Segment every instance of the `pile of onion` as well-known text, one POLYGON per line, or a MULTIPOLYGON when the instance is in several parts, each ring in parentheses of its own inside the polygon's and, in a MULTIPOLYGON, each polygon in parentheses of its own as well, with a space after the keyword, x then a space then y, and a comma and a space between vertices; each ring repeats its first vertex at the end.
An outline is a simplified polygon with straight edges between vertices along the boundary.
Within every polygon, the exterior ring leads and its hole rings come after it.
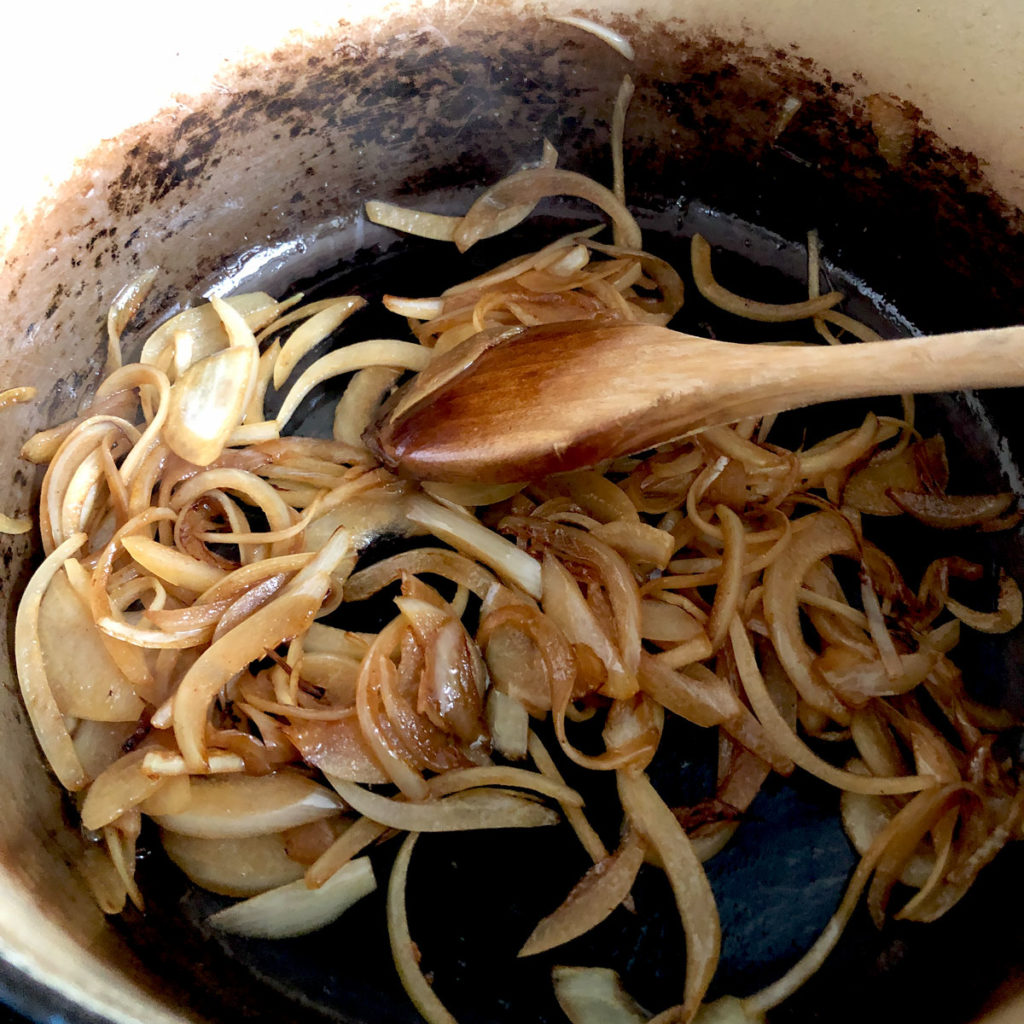
MULTIPOLYGON (((401 338, 349 340, 364 300, 354 295, 306 304, 257 293, 212 300, 170 318, 146 336, 136 361, 122 364, 120 336, 144 303, 154 272, 129 283, 109 312, 109 372, 80 417, 27 440, 23 457, 45 466, 37 519, 45 556, 22 597, 15 632, 20 687, 43 751, 78 808, 84 840, 81 866, 105 912, 144 902, 133 875, 142 818, 153 821, 168 855, 196 884, 242 901, 210 917, 209 925, 250 936, 284 937, 324 926, 376 886, 370 850, 385 840, 402 844, 388 884, 388 924, 396 966, 410 997, 431 1024, 453 1020, 420 970, 404 907, 406 874, 419 832, 542 827, 566 818, 595 865, 523 942, 523 957, 555 948, 595 927, 625 901, 645 862, 665 871, 687 933, 680 1001, 655 1020, 756 1020, 819 967, 864 891, 873 917, 884 919, 897 881, 916 890, 895 916, 926 922, 949 910, 1003 845, 1020 835, 1024 802, 1012 767, 993 753, 999 731, 1021 723, 970 698, 952 656, 962 627, 999 634, 1021 622, 1021 591, 1003 574, 996 611, 976 611, 950 595, 955 580, 978 580, 983 570, 953 555, 935 560, 915 582, 866 537, 865 518, 904 515, 938 528, 1000 529, 1014 524, 1013 496, 951 494, 942 440, 916 432, 909 398, 902 418, 872 415, 801 451, 770 443, 771 422, 740 422, 574 474, 490 489, 403 481, 376 464, 361 438, 386 395, 437 355, 492 327, 597 318, 668 323, 683 304, 683 278, 649 252, 617 188, 559 168, 548 146, 540 162, 493 185, 458 219, 370 204, 373 220, 467 246, 521 222, 544 197, 568 194, 598 205, 614 224, 613 243, 579 230, 433 297, 386 296, 401 338), (719 919, 702 863, 727 844, 769 774, 806 771, 842 791, 842 814, 862 858, 833 921, 795 968, 759 994, 702 1006, 720 951, 719 919), (660 745, 666 714, 718 731, 720 755, 716 794, 699 808, 668 806, 644 772, 660 745), (621 839, 608 850, 557 762, 615 774, 623 813, 621 839), (318 383, 345 376, 330 439, 285 435, 291 416, 318 383), (346 607, 399 582, 392 620, 374 635, 346 629, 346 607), (382 533, 424 537, 427 544, 354 571, 360 554, 382 533), (573 742, 574 723, 596 715, 603 723, 603 751, 583 752, 573 742), (848 740, 849 763, 824 760, 815 739, 848 740), (534 725, 548 719, 558 746, 547 750, 534 725), (328 338, 346 343, 295 371, 328 338), (269 389, 283 394, 278 414, 266 414, 269 389)), ((873 334, 836 309, 842 295, 819 293, 816 239, 811 239, 808 299, 788 306, 751 301, 716 283, 709 244, 692 239, 692 281, 706 299, 738 317, 802 324, 831 341, 873 334)), ((574 1022, 647 1020, 608 972, 558 969, 557 996, 574 1022)), ((618 139, 629 91, 625 86, 615 115, 618 139)))

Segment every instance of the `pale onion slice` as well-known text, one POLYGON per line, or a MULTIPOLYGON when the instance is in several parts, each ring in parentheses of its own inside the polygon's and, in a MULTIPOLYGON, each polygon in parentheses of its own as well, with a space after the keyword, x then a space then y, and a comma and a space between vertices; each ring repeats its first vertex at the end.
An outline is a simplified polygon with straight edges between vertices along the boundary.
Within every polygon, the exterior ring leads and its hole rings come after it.
POLYGON ((552 18, 554 21, 575 27, 591 34, 600 39, 623 56, 627 60, 632 61, 635 57, 634 48, 627 38, 620 33, 591 19, 577 16, 564 16, 552 18))
POLYGON ((641 635, 643 639, 650 640, 660 644, 676 644, 690 640, 704 632, 702 624, 687 610, 674 604, 648 597, 641 601, 641 635))
MULTIPOLYGON (((197 361, 228 346, 228 338, 220 317, 211 303, 204 303, 180 313, 161 324, 144 343, 139 359, 142 364, 158 364, 165 350, 174 344, 175 335, 183 332, 191 338, 191 362, 197 361)), ((281 311, 291 305, 294 300, 278 303, 267 293, 255 292, 231 296, 223 300, 240 314, 251 329, 256 330, 274 320, 281 311)))
POLYGON ((524 759, 527 752, 529 732, 529 713, 520 701, 496 688, 492 688, 488 694, 486 704, 486 713, 488 729, 494 749, 504 757, 514 760, 524 759))
POLYGON ((363 435, 376 417, 382 401, 401 375, 401 371, 382 366, 364 368, 354 374, 335 407, 332 429, 333 438, 361 451, 366 451, 363 435))
POLYGON ((0 411, 14 405, 28 402, 34 400, 37 394, 37 389, 33 386, 16 386, 3 390, 0 394, 0 411))
POLYGON ((54 699, 63 714, 98 722, 137 722, 145 705, 109 654, 96 628, 90 611, 69 582, 65 572, 59 571, 54 577, 42 598, 38 613, 39 643, 54 699))
POLYGON ((110 305, 107 318, 108 350, 106 372, 108 374, 123 364, 120 343, 122 332, 138 311, 150 292, 159 273, 159 267, 153 267, 142 272, 121 288, 110 305))
POLYGON ((515 792, 489 789, 465 790, 441 799, 413 802, 394 799, 370 792, 355 784, 327 775, 327 779, 348 805, 361 814, 388 827, 411 832, 442 832, 487 829, 542 827, 557 824, 560 815, 544 805, 515 792))
MULTIPOLYGON (((683 1001, 677 1013, 682 1020, 689 1020, 696 1014, 710 983, 719 959, 721 939, 719 919, 713 893, 700 861, 679 821, 657 793, 647 776, 627 769, 616 772, 622 806, 632 824, 648 841, 658 855, 673 891, 686 936, 686 963, 683 1001)), ((671 1010, 660 1016, 673 1014, 671 1010)))
POLYGON ((192 882, 212 892, 231 897, 250 897, 301 879, 304 874, 304 866, 287 856, 284 837, 277 833, 256 836, 221 839, 200 838, 163 830, 161 837, 163 848, 171 860, 192 882))
POLYGON ((706 628, 713 652, 717 651, 725 641, 731 620, 738 611, 743 592, 744 566, 746 551, 746 532, 742 520, 733 510, 721 503, 715 510, 723 534, 722 574, 715 591, 714 601, 706 628))
POLYGON ((253 399, 259 376, 259 348, 252 329, 243 315, 229 303, 218 297, 213 297, 210 301, 220 320, 228 340, 229 347, 246 349, 252 353, 253 365, 242 402, 243 414, 253 399))
MULTIPOLYGON (((416 236, 439 241, 456 242, 458 230, 463 221, 463 217, 443 215, 401 207, 397 205, 380 201, 369 201, 365 207, 366 216, 371 222, 416 236)), ((506 209, 496 216, 488 231, 481 238, 491 237, 510 230, 529 217, 535 207, 535 202, 526 202, 506 209)), ((545 138, 541 160, 537 166, 544 168, 554 167, 558 156, 557 149, 545 138)), ((408 314, 403 312, 399 315, 410 315, 415 318, 427 320, 439 314, 440 310, 427 316, 418 316, 423 309, 408 314)), ((394 312, 400 312, 393 305, 394 297, 385 297, 385 305, 394 312), (393 301, 389 306, 388 299, 393 301)))
POLYGON ((723 996, 718 999, 702 1005, 694 1019, 693 1024, 765 1024, 765 1014, 756 1012, 748 1012, 742 1000, 731 996, 723 996))
POLYGON ((389 881, 387 901, 387 921, 390 944, 395 966, 404 989, 413 1004, 428 1024, 459 1024, 442 1003, 419 966, 420 953, 410 934, 406 904, 406 891, 411 854, 419 834, 411 833, 404 841, 394 862, 389 881))
POLYGON ((365 204, 365 213, 368 220, 375 224, 419 237, 439 241, 454 242, 455 231, 462 220, 461 216, 449 216, 399 206, 391 203, 372 199, 365 204))
POLYGON ((140 534, 135 534, 123 537, 122 545, 127 553, 146 571, 168 583, 201 594, 224 579, 226 572, 217 566, 199 560, 178 549, 164 544, 140 534))
POLYGON ((543 198, 561 195, 574 196, 592 203, 607 212, 616 230, 616 241, 625 246, 638 249, 642 247, 642 234, 633 216, 611 191, 583 174, 549 167, 542 167, 517 172, 503 179, 487 190, 474 202, 456 231, 454 240, 460 251, 465 251, 478 241, 493 234, 498 224, 503 231, 507 226, 505 219, 511 209, 537 203, 543 198))
POLYGON ((279 428, 283 429, 303 400, 315 386, 328 379, 368 367, 379 366, 417 371, 424 369, 431 358, 431 351, 419 344, 390 339, 373 339, 352 344, 336 350, 320 358, 303 372, 288 391, 276 418, 279 428))
POLYGON ((369 858, 361 856, 337 872, 319 888, 310 889, 302 878, 268 891, 210 915, 205 922, 220 931, 244 936, 272 939, 288 938, 310 933, 335 921, 350 907, 376 889, 376 881, 369 858))
MULTIPOLYGON (((400 316, 423 321, 430 320, 442 314, 445 304, 442 298, 411 298, 385 294, 381 300, 386 309, 400 316)), ((451 218, 454 222, 462 218, 451 218)), ((368 212, 371 204, 367 203, 368 212)), ((387 204, 377 204, 386 206, 387 204)))
POLYGON ((77 866, 102 913, 110 915, 122 913, 127 897, 127 890, 119 871, 106 851, 105 847, 95 844, 88 844, 77 866))
POLYGON ((225 443, 225 447, 241 447, 266 441, 276 440, 281 436, 279 428, 276 420, 257 420, 250 423, 244 423, 232 430, 225 443))
POLYGON ((147 751, 142 765, 143 771, 152 776, 165 778, 188 777, 194 774, 220 775, 243 772, 246 767, 244 759, 238 754, 228 751, 209 751, 206 764, 201 772, 192 773, 180 754, 164 749, 147 751))
POLYGON ((881 424, 874 413, 869 412, 860 427, 833 436, 797 455, 800 475, 811 483, 817 483, 826 473, 841 471, 860 460, 891 430, 896 431, 890 424, 881 424))
POLYGON ((586 933, 603 921, 627 898, 645 857, 645 849, 634 832, 630 832, 618 850, 609 857, 596 863, 575 886, 561 905, 551 914, 541 920, 518 953, 519 958, 544 952, 566 943, 586 933))
POLYGON ((422 485, 424 491, 440 501, 469 508, 494 504, 506 500, 521 491, 524 485, 519 483, 503 484, 480 484, 471 482, 457 483, 425 482, 422 485))
POLYGON ((277 832, 335 815, 343 809, 344 804, 332 791, 295 770, 283 769, 268 776, 226 775, 191 779, 189 805, 179 813, 153 816, 162 828, 187 835, 210 839, 237 838, 277 832))
POLYGON ((408 501, 406 513, 410 520, 463 553, 473 556, 533 597, 541 597, 541 568, 535 559, 467 514, 445 507, 421 495, 414 495, 408 501))
POLYGON ((117 824, 105 827, 101 833, 110 859, 124 884, 126 895, 138 910, 144 911, 144 901, 135 879, 136 857, 136 841, 139 829, 139 815, 135 811, 117 824))
MULTIPOLYGON (((613 169, 613 192, 620 201, 625 202, 624 149, 624 138, 626 114, 634 92, 634 84, 630 75, 625 75, 618 91, 613 112, 611 131, 611 146, 613 169)), ((632 48, 624 38, 619 36, 619 40, 629 48, 621 51, 628 59, 632 59, 632 48)))
POLYGON ((12 517, 4 513, 0 513, 0 533, 10 535, 19 535, 29 532, 33 528, 34 522, 32 518, 20 518, 12 517))
MULTIPOLYGON (((261 346, 264 341, 292 324, 310 317, 334 304, 338 299, 334 297, 301 304, 278 317, 257 332, 256 341, 261 346)), ((292 306, 302 301, 304 294, 300 292, 281 304, 282 308, 292 306)), ((275 344, 280 345, 276 340, 269 347, 275 344)))
POLYGON ((135 750, 125 755, 104 770, 88 788, 81 810, 82 825, 89 830, 98 830, 112 823, 128 810, 140 804, 161 787, 163 780, 146 775, 142 769, 145 753, 141 750, 135 750))
POLYGON ((814 317, 823 313, 842 300, 842 294, 834 291, 816 298, 788 304, 764 303, 737 295, 722 286, 715 280, 711 268, 711 246, 701 235, 695 234, 691 241, 691 267, 695 283, 702 296, 714 305, 727 311, 751 320, 767 322, 784 322, 814 317))
POLYGON ((122 756, 124 745, 134 733, 137 727, 137 719, 128 721, 118 722, 105 722, 86 720, 79 720, 73 731, 74 745, 80 761, 87 775, 95 779, 99 774, 122 756))
POLYGON ((557 801, 564 807, 582 807, 583 801, 579 793, 561 781, 555 781, 541 773, 512 766, 494 765, 484 765, 451 769, 431 779, 428 784, 431 796, 441 796, 481 787, 505 787, 528 790, 557 801))
POLYGON ((282 347, 273 369, 273 382, 275 389, 280 389, 292 372, 299 360, 325 339, 355 312, 366 306, 366 300, 358 296, 348 296, 337 300, 329 306, 315 314, 294 330, 282 347))
MULTIPOLYGON (((877 837, 895 814, 895 810, 888 806, 884 798, 876 795, 853 793, 845 790, 840 797, 841 815, 845 832, 859 855, 864 856, 877 837)), ((927 882, 935 860, 934 856, 917 851, 907 862, 900 876, 900 881, 907 886, 919 889, 927 882)))
POLYGON ((167 421, 163 433, 166 444, 180 457, 196 465, 207 466, 220 456, 228 439, 240 423, 250 385, 254 383, 258 367, 258 358, 255 348, 236 346, 219 351, 192 365, 172 387, 167 421))
POLYGON ((631 561, 663 570, 667 567, 676 547, 675 539, 666 531, 643 523, 618 520, 596 526, 591 531, 593 536, 603 541, 631 561))
POLYGON ((39 637, 39 610, 44 594, 66 559, 74 555, 87 540, 86 534, 75 534, 58 546, 40 565, 25 588, 16 614, 14 640, 16 669, 23 699, 39 743, 50 766, 63 786, 72 792, 82 789, 88 781, 63 716, 54 697, 48 677, 39 637))
POLYGON ((189 775, 166 776, 160 788, 139 805, 140 813, 151 816, 179 813, 187 808, 190 800, 191 784, 189 775))
POLYGON ((361 816, 347 826, 327 850, 307 869, 305 877, 306 883, 310 888, 320 887, 335 873, 352 860, 358 853, 378 840, 387 830, 385 826, 361 816))
POLYGON ((645 1024, 652 1016, 640 1007, 625 991, 616 972, 608 968, 569 966, 556 966, 551 973, 557 1001, 572 1024, 645 1024))

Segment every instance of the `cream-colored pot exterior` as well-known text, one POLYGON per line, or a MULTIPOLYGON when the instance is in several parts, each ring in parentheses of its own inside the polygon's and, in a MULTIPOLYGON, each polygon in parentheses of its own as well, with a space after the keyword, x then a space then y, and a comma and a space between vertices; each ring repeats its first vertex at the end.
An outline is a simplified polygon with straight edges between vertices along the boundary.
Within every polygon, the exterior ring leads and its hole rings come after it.
MULTIPOLYGON (((439 46, 489 18, 512 37, 524 17, 518 4, 500 0, 379 2, 297 0, 275 5, 222 5, 183 0, 168 8, 105 0, 72 7, 22 3, 0 39, 0 86, 5 152, 0 168, 0 238, 9 261, 0 275, 6 309, 0 387, 30 383, 51 399, 5 414, 0 460, 11 466, 26 433, 73 408, 74 391, 94 372, 101 341, 97 317, 133 266, 127 256, 166 267, 172 283, 209 285, 221 257, 251 261, 261 244, 285 245, 290 214, 282 207, 290 160, 321 193, 315 215, 324 223, 341 214, 328 193, 344 193, 347 179, 331 178, 338 166, 300 138, 264 139, 225 148, 192 196, 176 195, 177 179, 148 193, 166 230, 148 224, 112 239, 90 227, 111 216, 110 185, 132 153, 133 127, 147 122, 145 154, 160 153, 206 109, 216 112, 202 127, 209 138, 246 103, 246 91, 261 81, 260 54, 273 54, 274 75, 291 66, 296 89, 306 88, 332 56, 346 61, 356 45, 365 59, 387 60, 439 46), (93 286, 59 286, 83 250, 93 286), (180 264, 199 248, 204 260, 193 272, 180 264), (271 183, 275 194, 261 201, 253 180, 271 183)), ((585 11, 627 33, 651 30, 661 21, 686 37, 742 41, 750 54, 784 51, 809 58, 857 96, 888 94, 913 104, 945 145, 977 155, 986 181, 1014 207, 1024 204, 1024 5, 1016 0, 655 0, 590 0, 585 11)), ((128 956, 64 861, 61 799, 41 760, 11 674, 10 627, 0 643, 0 961, 105 1020, 159 1024, 200 1019, 168 1002, 155 982, 128 956)), ((13 597, 24 584, 29 542, 19 539, 3 543, 6 571, 0 605, 10 621, 13 597)), ((389 192, 407 170, 393 165, 370 175, 365 165, 387 146, 369 138, 359 166, 367 182, 389 192)), ((25 511, 32 493, 32 475, 20 469, 4 492, 4 511, 25 511)), ((1007 1023, 1024 1019, 1024 1001, 1008 999, 985 1019, 1007 1023)), ((556 0, 528 7, 529 15, 583 13, 579 4, 556 0)), ((432 154, 421 146, 409 171, 427 172, 432 154)), ((129 222, 147 214, 130 204, 119 214, 129 222)), ((187 160, 172 172, 186 179, 192 169, 187 160)), ((191 159, 203 162, 210 154, 191 149, 191 159)), ((137 164, 128 189, 143 180, 137 164)))

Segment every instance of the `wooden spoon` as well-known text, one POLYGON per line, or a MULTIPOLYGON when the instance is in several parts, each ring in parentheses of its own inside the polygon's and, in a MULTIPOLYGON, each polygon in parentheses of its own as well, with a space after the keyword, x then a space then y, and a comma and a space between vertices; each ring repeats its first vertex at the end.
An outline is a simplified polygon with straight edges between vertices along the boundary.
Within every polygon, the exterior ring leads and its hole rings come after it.
POLYGON ((484 333, 442 355, 391 400, 365 438, 384 463, 405 475, 425 480, 490 483, 521 481, 592 465, 606 459, 639 451, 707 427, 838 399, 908 393, 1024 385, 1024 326, 836 346, 790 346, 728 343, 698 338, 656 326, 624 322, 579 321, 484 333))

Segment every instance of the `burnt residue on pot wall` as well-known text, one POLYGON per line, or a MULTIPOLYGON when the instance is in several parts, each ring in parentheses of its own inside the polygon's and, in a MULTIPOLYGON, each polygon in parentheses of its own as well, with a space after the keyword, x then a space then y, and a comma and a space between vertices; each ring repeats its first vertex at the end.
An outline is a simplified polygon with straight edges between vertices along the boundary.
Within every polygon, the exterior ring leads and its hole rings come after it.
MULTIPOLYGON (((321 251, 336 259, 361 242, 361 203, 372 196, 441 207, 538 156, 543 137, 557 145, 561 165, 609 179, 608 132, 616 91, 626 71, 637 81, 625 143, 629 200, 670 220, 699 203, 797 240, 815 227, 829 257, 879 290, 921 328, 936 330, 1020 321, 1024 265, 1022 218, 990 191, 974 158, 948 149, 917 112, 888 97, 868 98, 861 82, 835 82, 808 54, 690 33, 685 24, 649 32, 623 22, 638 51, 635 64, 580 30, 523 17, 509 19, 502 5, 469 14, 409 13, 381 31, 340 24, 332 37, 293 44, 263 61, 232 70, 208 95, 182 99, 153 122, 99 148, 54 203, 27 225, 0 273, 0 292, 5 298, 6 375, 13 382, 37 385, 48 400, 13 411, 0 444, 0 459, 13 466, 23 436, 73 412, 102 365, 106 308, 121 286, 140 270, 158 264, 163 271, 141 317, 150 324, 211 287, 227 272, 243 277, 270 252, 276 280, 326 269, 309 263, 321 251)), ((40 761, 12 683, 9 630, 3 641, 7 677, 0 693, 3 769, 27 780, 17 795, 3 794, 0 857, 37 897, 41 911, 79 937, 83 946, 102 933, 98 956, 111 966, 122 962, 126 945, 143 941, 132 972, 143 987, 201 1019, 311 1019, 310 1013, 254 987, 251 978, 156 910, 124 939, 102 924, 68 867, 66 812, 40 761), (201 988, 188 983, 202 962, 201 988)), ((6 541, 14 560, 0 598, 7 619, 33 553, 23 540, 6 541)), ((34 485, 27 479, 12 486, 8 500, 18 509, 28 508, 34 485)), ((1011 404, 996 399, 993 413, 1012 438, 1011 404)), ((379 231, 370 238, 372 258, 387 244, 379 231)), ((126 342, 138 344, 142 331, 128 329, 126 342)))

